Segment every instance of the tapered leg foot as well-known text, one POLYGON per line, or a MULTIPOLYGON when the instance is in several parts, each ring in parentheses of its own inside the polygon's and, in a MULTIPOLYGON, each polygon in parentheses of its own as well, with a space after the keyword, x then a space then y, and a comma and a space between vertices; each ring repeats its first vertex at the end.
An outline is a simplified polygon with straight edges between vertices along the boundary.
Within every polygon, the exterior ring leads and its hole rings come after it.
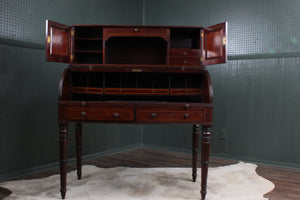
POLYGON ((60 190, 62 199, 65 199, 66 193, 66 187, 67 175, 66 177, 67 169, 67 151, 68 133, 68 124, 60 124, 60 135, 59 139, 60 147, 60 182, 61 188, 60 190))
POLYGON ((201 159, 201 193, 201 199, 204 200, 205 200, 206 195, 207 191, 206 192, 207 186, 207 179, 208 169, 209 159, 210 141, 210 132, 209 127, 205 126, 203 126, 202 129, 202 134, 201 159))
POLYGON ((78 180, 80 180, 82 175, 82 123, 76 123, 75 126, 76 142, 76 153, 77 169, 77 174, 78 180))
POLYGON ((62 189, 60 190, 62 199, 65 199, 66 193, 66 189, 62 189))
POLYGON ((199 139, 199 126, 200 128, 199 124, 194 124, 193 127, 193 139, 192 156, 192 178, 193 182, 195 182, 197 177, 197 161, 198 155, 199 139))

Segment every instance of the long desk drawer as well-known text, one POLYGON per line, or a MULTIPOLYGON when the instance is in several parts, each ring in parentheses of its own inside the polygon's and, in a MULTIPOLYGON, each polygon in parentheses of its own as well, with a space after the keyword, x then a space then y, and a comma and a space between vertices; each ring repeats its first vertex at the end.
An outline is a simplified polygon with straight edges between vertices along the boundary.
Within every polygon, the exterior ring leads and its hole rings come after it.
POLYGON ((95 106, 97 107, 89 106, 68 106, 66 110, 65 111, 66 121, 104 121, 115 122, 113 121, 120 122, 127 122, 134 121, 134 107, 132 106, 95 106))
POLYGON ((134 109, 132 108, 108 108, 110 109, 105 108, 99 109, 101 108, 98 108, 94 110, 88 110, 87 116, 87 120, 96 121, 133 121, 134 119, 134 109))
POLYGON ((136 121, 139 122, 188 122, 201 123, 205 120, 203 120, 204 116, 204 112, 203 109, 194 111, 189 110, 185 111, 175 110, 166 111, 162 110, 137 110, 136 113, 136 121))

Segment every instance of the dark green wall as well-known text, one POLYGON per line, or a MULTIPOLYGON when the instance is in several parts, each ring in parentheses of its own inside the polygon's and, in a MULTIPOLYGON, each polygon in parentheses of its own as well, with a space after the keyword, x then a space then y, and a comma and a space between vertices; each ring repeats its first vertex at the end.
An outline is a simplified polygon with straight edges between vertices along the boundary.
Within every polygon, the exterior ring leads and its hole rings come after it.
MULTIPOLYGON (((58 139, 57 106, 58 83, 63 69, 68 66, 65 64, 45 62, 44 44, 45 32, 45 18, 69 25, 82 23, 87 24, 142 24, 142 1, 138 0, 123 1, 119 0, 50 0, 37 0, 19 1, 6 0, 1 1, 0 12, 0 103, 1 110, 0 115, 0 125, 1 129, 0 140, 0 181, 16 176, 48 167, 57 166, 58 156, 58 139)), ((83 136, 84 154, 89 156, 98 155, 140 145, 141 141, 141 126, 98 124, 84 124, 83 131, 88 133, 83 136)), ((74 128, 71 124, 69 140, 69 158, 74 157, 74 128)))
MULTIPOLYGON (((298 154, 300 147, 299 143, 300 139, 299 129, 300 123, 300 35, 300 12, 300 2, 296 0, 289 0, 285 1, 279 0, 251 0, 206 1, 192 0, 187 1, 175 0, 145 0, 144 24, 151 25, 199 25, 208 26, 228 20, 228 56, 229 60, 227 64, 217 65, 207 67, 212 76, 214 91, 214 125, 212 131, 212 151, 214 155, 294 167, 300 168, 300 158, 298 154)), ((160 126, 150 125, 144 127, 143 141, 145 145, 187 151, 191 151, 191 126, 160 126)))

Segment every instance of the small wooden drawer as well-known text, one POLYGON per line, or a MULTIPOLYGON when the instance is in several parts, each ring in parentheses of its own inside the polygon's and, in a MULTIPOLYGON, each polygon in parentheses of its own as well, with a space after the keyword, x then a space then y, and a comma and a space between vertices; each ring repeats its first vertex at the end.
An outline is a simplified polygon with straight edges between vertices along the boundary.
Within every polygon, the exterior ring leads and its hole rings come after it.
POLYGON ((167 89, 147 89, 129 88, 106 88, 105 90, 105 94, 112 94, 119 95, 117 94, 132 95, 167 95, 169 94, 169 90, 167 89))
POLYGON ((200 58, 200 49, 170 49, 169 52, 169 56, 172 57, 180 57, 184 56, 189 57, 196 57, 200 58))
POLYGON ((165 39, 167 41, 169 41, 169 29, 165 28, 150 28, 140 27, 136 26, 138 27, 134 27, 122 28, 118 27, 104 28, 103 37, 104 37, 104 41, 108 40, 111 37, 136 37, 134 36, 141 37, 161 37, 165 39))
POLYGON ((180 111, 172 110, 168 111, 154 110, 137 110, 136 115, 136 121, 139 122, 180 122, 184 123, 185 122, 198 123, 202 123, 203 121, 203 110, 201 109, 202 110, 192 111, 180 111))
POLYGON ((170 57, 169 60, 170 61, 170 65, 185 65, 200 66, 200 58, 198 57, 170 57))
POLYGON ((200 95, 201 93, 201 89, 171 89, 170 94, 173 95, 200 95))
POLYGON ((83 87, 72 87, 72 93, 88 93, 86 94, 90 93, 101 94, 103 93, 103 88, 99 88, 83 87))

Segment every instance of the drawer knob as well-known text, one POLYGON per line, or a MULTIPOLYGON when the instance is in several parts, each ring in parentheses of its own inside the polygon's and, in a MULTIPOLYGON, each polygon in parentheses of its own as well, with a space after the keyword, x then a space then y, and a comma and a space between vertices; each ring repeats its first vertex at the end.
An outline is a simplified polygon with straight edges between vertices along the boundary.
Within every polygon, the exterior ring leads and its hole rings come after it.
POLYGON ((187 52, 183 52, 183 55, 187 55, 187 52))
POLYGON ((152 113, 151 116, 152 119, 156 118, 157 114, 156 113, 152 113))
POLYGON ((184 64, 187 64, 187 60, 184 60, 184 64))
POLYGON ((86 102, 81 102, 81 106, 86 106, 86 102))
POLYGON ((185 114, 184 115, 184 119, 188 119, 190 116, 191 115, 187 113, 185 114))
POLYGON ((119 117, 119 113, 114 113, 113 116, 113 118, 118 118, 119 117))
POLYGON ((186 109, 188 109, 190 106, 190 104, 185 104, 184 107, 186 109))
POLYGON ((84 111, 82 111, 80 115, 82 116, 86 116, 86 112, 84 111))
POLYGON ((138 28, 134 28, 134 31, 137 32, 140 30, 138 28))

